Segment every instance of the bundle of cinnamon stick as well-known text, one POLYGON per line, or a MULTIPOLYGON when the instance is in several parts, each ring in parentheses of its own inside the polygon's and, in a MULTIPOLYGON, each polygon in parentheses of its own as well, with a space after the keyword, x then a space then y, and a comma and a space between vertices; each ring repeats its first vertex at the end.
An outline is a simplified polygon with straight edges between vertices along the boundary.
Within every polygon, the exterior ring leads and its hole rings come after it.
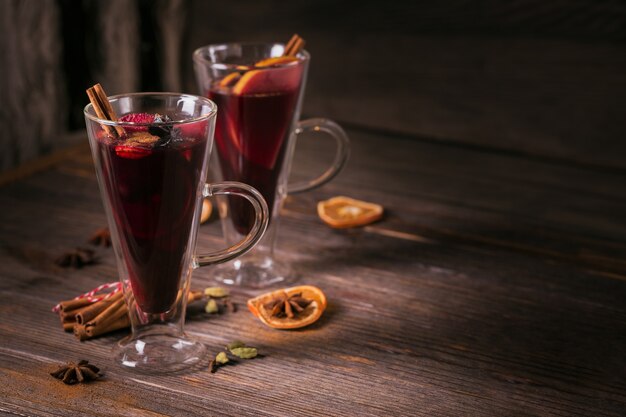
POLYGON ((296 56, 300 50, 304 48, 305 43, 304 39, 299 36, 298 34, 294 34, 289 40, 285 46, 283 56, 296 56))
MULTIPOLYGON (((129 327, 130 323, 128 308, 122 295, 122 291, 118 291, 105 298, 98 301, 94 301, 87 298, 81 298, 63 301, 59 305, 59 315, 64 331, 73 332, 76 337, 81 341, 89 339, 117 330, 129 327)), ((190 291, 188 301, 190 302, 202 299, 205 294, 201 291, 190 291)))
MULTIPOLYGON (((101 85, 98 83, 86 90, 86 92, 97 116, 102 119, 113 121, 117 121, 118 119, 101 85)), ((119 126, 111 126, 102 124, 103 129, 112 137, 123 137, 125 133, 124 129, 119 126)))

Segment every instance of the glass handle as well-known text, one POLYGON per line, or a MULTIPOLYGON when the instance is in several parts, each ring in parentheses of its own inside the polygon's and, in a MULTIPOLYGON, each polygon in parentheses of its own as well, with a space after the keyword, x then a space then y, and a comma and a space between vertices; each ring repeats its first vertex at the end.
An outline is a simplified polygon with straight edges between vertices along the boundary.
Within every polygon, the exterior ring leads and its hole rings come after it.
POLYGON ((242 197, 248 200, 252 205, 255 211, 255 217, 254 224, 247 236, 239 242, 228 248, 224 249, 208 254, 196 255, 194 259, 194 266, 198 267, 217 264, 229 261, 249 251, 263 237, 268 225, 269 217, 267 204, 261 194, 254 188, 248 185, 237 182, 218 182, 220 183, 205 184, 203 191, 203 196, 208 197, 216 195, 232 195, 242 197))
POLYGON ((337 152, 331 166, 325 172, 315 179, 289 184, 287 188, 288 193, 297 193, 307 191, 318 187, 326 183, 335 177, 345 165, 349 156, 350 150, 350 144, 349 139, 346 133, 338 124, 331 120, 320 118, 314 118, 298 122, 295 132, 298 135, 304 132, 322 132, 326 133, 335 139, 337 144, 337 152))

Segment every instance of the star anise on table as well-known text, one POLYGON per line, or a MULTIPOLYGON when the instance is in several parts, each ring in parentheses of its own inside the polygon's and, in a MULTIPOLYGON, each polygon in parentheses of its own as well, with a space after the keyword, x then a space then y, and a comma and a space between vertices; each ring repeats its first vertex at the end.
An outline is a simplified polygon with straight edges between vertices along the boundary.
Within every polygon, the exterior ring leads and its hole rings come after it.
POLYGON ((90 238, 88 242, 91 244, 96 246, 109 247, 111 246, 111 237, 110 230, 106 227, 97 230, 90 238))
POLYGON ((227 309, 229 313, 235 313, 237 310, 237 305, 230 300, 229 297, 225 297, 223 300, 223 304, 227 309))
POLYGON ((80 268, 86 265, 94 263, 94 251, 90 249, 82 248, 75 248, 77 249, 68 252, 62 255, 54 261, 56 264, 62 267, 67 267, 80 268))
POLYGON ((62 380, 62 382, 69 385, 86 382, 99 378, 100 369, 94 365, 89 364, 87 360, 81 360, 77 363, 73 362, 68 362, 67 364, 59 366, 57 370, 50 373, 50 375, 58 379, 62 380))
POLYGON ((298 293, 295 293, 290 296, 285 293, 281 296, 280 295, 264 305, 265 309, 270 312, 271 317, 284 317, 293 318, 304 311, 304 310, 312 301, 302 297, 302 292, 298 293))

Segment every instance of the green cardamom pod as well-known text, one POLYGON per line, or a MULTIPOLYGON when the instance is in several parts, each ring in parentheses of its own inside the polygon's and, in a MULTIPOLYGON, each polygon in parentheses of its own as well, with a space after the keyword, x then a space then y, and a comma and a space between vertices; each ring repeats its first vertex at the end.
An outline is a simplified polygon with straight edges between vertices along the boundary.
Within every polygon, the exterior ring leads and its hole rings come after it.
POLYGON ((207 296, 215 298, 221 298, 225 297, 229 295, 229 291, 227 289, 220 287, 208 287, 204 289, 204 294, 207 296))
POLYGON ((215 362, 221 365, 226 363, 230 361, 229 360, 225 352, 220 352, 216 355, 215 362))
POLYGON ((239 340, 235 340, 227 345, 226 348, 227 350, 231 351, 236 348, 244 347, 246 346, 245 343, 239 340))
POLYGON ((216 301, 214 299, 210 299, 207 303, 205 307, 205 312, 210 314, 214 314, 219 312, 219 308, 216 301))
POLYGON ((240 358, 245 359, 249 359, 253 358, 257 356, 257 349, 253 347, 238 347, 230 350, 232 354, 240 358))

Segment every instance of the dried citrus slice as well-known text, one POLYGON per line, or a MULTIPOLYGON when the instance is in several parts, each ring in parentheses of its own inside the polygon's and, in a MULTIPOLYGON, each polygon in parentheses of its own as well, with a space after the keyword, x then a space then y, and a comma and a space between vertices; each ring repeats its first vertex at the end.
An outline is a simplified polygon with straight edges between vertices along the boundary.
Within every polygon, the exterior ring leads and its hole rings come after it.
POLYGON ((266 58, 257 62, 254 67, 267 67, 277 65, 288 64, 286 63, 294 62, 298 60, 298 58, 291 56, 281 56, 275 57, 266 58))
POLYGON ((201 218, 200 220, 201 224, 205 223, 210 217, 212 213, 212 206, 211 202, 207 199, 203 199, 202 207, 201 218))
POLYGON ((227 75, 222 79, 219 82, 219 86, 222 87, 226 87, 231 85, 235 82, 240 78, 241 74, 237 72, 234 72, 227 75))
POLYGON ((245 72, 232 88, 232 93, 237 95, 250 94, 273 93, 284 91, 289 91, 299 88, 303 65, 289 65, 287 66, 270 68, 266 67, 245 72))
POLYGON ((324 294, 319 288, 308 285, 299 286, 278 290, 260 295, 254 298, 248 300, 247 305, 251 312, 265 324, 272 328, 281 329, 294 329, 303 327, 312 324, 320 318, 327 305, 326 298, 324 294))
POLYGON ((361 226, 368 224, 380 219, 383 214, 383 206, 342 196, 338 196, 324 201, 320 201, 317 206, 318 215, 327 224, 334 228, 345 228, 361 226))

